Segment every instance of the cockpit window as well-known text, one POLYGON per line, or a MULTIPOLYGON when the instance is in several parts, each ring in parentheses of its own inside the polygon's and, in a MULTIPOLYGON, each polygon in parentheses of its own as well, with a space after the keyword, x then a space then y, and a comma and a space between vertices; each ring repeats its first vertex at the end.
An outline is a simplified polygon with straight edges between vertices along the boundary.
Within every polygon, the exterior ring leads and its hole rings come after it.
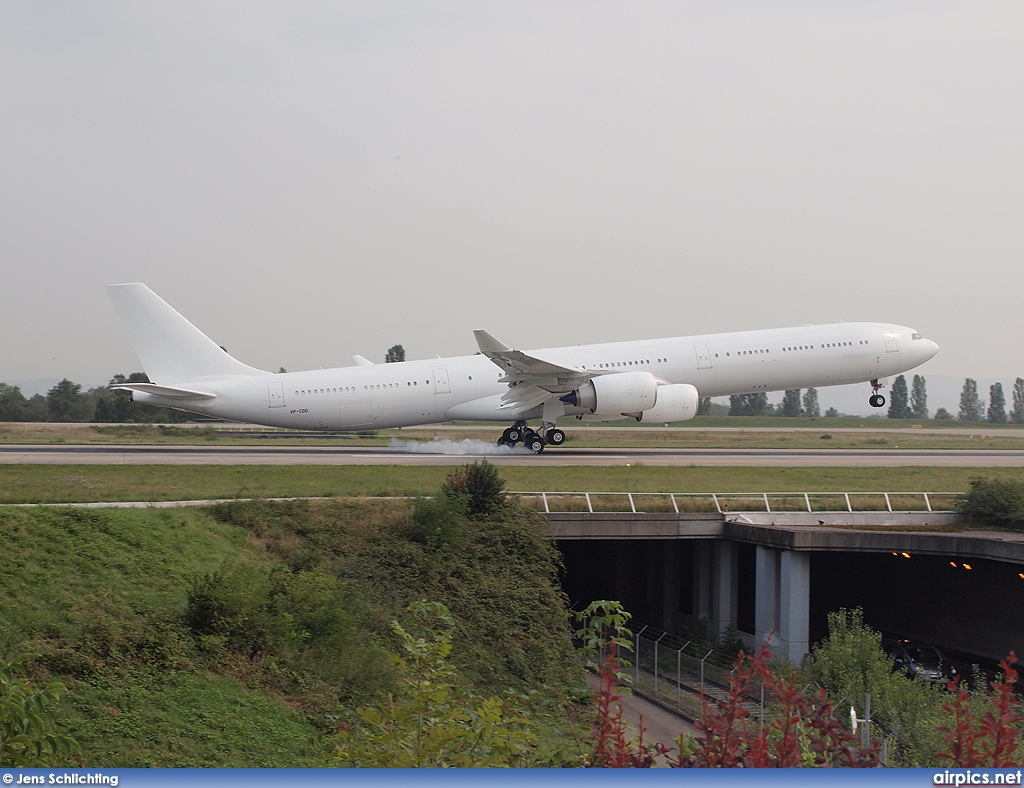
POLYGON ((919 340, 923 338, 923 336, 919 333, 913 333, 911 337, 912 340, 919 340))

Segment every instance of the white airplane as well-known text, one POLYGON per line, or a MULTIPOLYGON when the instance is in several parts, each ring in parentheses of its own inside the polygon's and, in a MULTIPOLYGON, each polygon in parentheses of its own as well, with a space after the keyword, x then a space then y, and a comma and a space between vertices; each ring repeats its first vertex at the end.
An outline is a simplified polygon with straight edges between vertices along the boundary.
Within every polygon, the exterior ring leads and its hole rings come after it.
POLYGON ((872 407, 883 407, 885 379, 923 364, 938 352, 937 344, 908 327, 881 323, 844 323, 519 351, 508 348, 485 331, 475 331, 479 354, 378 365, 355 355, 355 366, 277 374, 253 368, 233 358, 145 285, 131 282, 107 287, 151 383, 125 383, 114 388, 129 389, 137 402, 174 408, 223 419, 303 430, 347 431, 420 425, 442 421, 512 421, 498 441, 499 446, 521 443, 536 453, 566 441, 556 419, 564 416, 607 421, 631 417, 644 424, 687 421, 696 415, 699 398, 870 382, 872 407), (526 424, 540 418, 539 431, 526 424))

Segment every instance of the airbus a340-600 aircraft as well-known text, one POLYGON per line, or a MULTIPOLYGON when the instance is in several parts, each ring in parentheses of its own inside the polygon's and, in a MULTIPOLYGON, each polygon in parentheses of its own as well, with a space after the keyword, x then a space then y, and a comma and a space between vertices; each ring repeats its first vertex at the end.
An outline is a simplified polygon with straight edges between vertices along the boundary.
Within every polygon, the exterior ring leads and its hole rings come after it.
POLYGON ((844 323, 519 351, 511 349, 481 329, 474 332, 479 354, 377 365, 356 355, 355 366, 276 374, 253 368, 233 358, 142 283, 109 285, 108 289, 151 383, 122 383, 137 402, 174 408, 218 418, 302 430, 344 431, 409 426, 446 421, 491 421, 513 423, 501 434, 498 445, 522 444, 536 452, 565 442, 565 432, 556 425, 561 416, 607 421, 629 417, 646 424, 688 421, 696 415, 699 398, 870 382, 872 407, 883 407, 885 378, 914 368, 936 355, 939 346, 911 328, 883 323, 844 323), (541 420, 539 431, 527 426, 528 420, 541 420))

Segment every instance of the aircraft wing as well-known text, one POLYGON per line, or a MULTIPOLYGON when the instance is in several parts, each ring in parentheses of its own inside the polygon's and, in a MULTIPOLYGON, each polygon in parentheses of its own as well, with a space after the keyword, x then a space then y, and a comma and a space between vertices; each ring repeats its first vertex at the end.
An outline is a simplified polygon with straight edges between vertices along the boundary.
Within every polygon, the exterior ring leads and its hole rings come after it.
POLYGON ((506 373, 501 382, 509 383, 509 390, 502 396, 502 400, 522 410, 527 410, 555 396, 565 395, 596 375, 590 371, 562 365, 508 347, 484 330, 475 330, 474 334, 480 351, 506 373))
POLYGON ((539 385, 544 382, 565 379, 573 381, 589 380, 594 374, 584 370, 557 364, 523 352, 511 349, 483 330, 474 330, 480 352, 505 371, 509 383, 527 382, 539 385))

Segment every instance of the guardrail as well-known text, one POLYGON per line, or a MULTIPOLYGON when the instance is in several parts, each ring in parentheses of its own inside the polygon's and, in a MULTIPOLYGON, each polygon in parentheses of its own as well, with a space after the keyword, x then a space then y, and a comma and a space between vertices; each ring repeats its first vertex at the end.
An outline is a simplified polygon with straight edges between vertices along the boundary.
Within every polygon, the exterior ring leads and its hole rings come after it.
POLYGON ((800 492, 714 493, 557 492, 544 491, 510 491, 508 495, 517 496, 522 503, 532 503, 537 510, 547 514, 562 512, 616 513, 691 512, 716 512, 721 514, 738 511, 783 512, 838 512, 883 511, 934 512, 955 511, 955 499, 964 494, 958 492, 800 492))

